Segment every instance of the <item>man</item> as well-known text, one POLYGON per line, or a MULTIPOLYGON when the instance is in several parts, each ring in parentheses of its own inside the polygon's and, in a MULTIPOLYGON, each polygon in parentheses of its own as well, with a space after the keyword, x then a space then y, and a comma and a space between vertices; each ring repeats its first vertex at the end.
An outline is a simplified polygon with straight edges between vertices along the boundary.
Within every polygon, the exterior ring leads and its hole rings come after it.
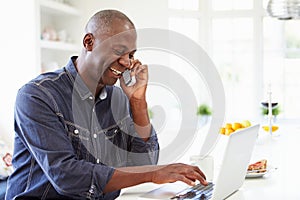
POLYGON ((13 160, 14 172, 9 178, 6 199, 114 199, 119 195, 120 189, 146 182, 163 183, 182 181, 192 186, 197 179, 203 184, 207 184, 204 174, 199 168, 179 163, 162 166, 157 166, 159 147, 156 134, 150 123, 147 110, 146 93, 148 77, 148 68, 134 57, 137 36, 134 25, 123 13, 113 10, 104 10, 95 14, 87 23, 83 43, 83 49, 79 57, 72 57, 67 66, 54 72, 40 75, 21 88, 17 96, 15 110, 15 144, 13 160), (136 83, 131 86, 126 86, 121 74, 127 69, 131 71, 131 75, 135 77, 136 83), (121 88, 113 85, 119 80, 121 88))

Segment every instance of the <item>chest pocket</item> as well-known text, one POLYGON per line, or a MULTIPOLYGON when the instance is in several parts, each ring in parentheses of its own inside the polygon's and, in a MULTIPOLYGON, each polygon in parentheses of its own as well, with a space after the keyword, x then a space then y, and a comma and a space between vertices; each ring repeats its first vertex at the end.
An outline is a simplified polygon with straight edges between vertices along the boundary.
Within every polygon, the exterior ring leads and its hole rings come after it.
POLYGON ((114 125, 107 128, 101 131, 100 134, 104 134, 105 138, 105 140, 108 140, 115 145, 124 150, 128 150, 129 134, 130 136, 129 130, 127 126, 128 121, 126 118, 118 122, 114 125))
POLYGON ((68 136, 72 143, 72 145, 76 154, 78 159, 80 160, 83 159, 89 161, 94 162, 95 160, 94 156, 90 153, 92 148, 90 140, 91 140, 89 131, 83 128, 77 126, 71 123, 67 123, 66 126, 68 132, 68 136))
POLYGON ((119 167, 126 166, 127 161, 128 151, 130 143, 128 132, 126 125, 123 121, 119 121, 114 125, 108 127, 102 130, 97 133, 98 134, 97 138, 100 145, 98 147, 98 151, 100 154, 102 164, 103 163, 106 165, 115 167, 119 167))

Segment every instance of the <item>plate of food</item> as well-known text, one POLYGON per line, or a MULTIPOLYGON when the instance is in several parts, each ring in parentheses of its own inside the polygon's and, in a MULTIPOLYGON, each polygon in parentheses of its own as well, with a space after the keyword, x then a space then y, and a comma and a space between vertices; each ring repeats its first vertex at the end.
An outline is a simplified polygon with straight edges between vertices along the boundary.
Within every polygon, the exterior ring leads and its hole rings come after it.
POLYGON ((247 171, 246 178, 255 178, 262 177, 268 173, 273 169, 275 169, 276 168, 272 168, 269 164, 268 166, 267 161, 266 159, 263 159, 249 165, 247 171))

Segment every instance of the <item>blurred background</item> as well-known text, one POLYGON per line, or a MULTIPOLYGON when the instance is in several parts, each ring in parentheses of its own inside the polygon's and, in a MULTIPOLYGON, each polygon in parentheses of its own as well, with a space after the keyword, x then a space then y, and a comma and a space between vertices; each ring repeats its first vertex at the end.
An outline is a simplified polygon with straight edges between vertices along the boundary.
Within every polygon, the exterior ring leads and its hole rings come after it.
MULTIPOLYGON (((122 10, 135 24, 137 28, 166 28, 183 34, 201 46, 207 53, 214 63, 221 77, 225 90, 226 120, 230 121, 246 119, 253 121, 260 121, 265 118, 265 114, 260 103, 268 100, 268 89, 272 90, 272 101, 278 103, 277 120, 295 120, 299 119, 300 107, 296 106, 299 101, 300 93, 296 91, 300 86, 300 21, 292 17, 281 17, 271 16, 268 10, 269 0, 125 0, 9 0, 1 1, 0 11, 1 29, 0 37, 1 51, 1 74, 0 85, 1 91, 0 118, 0 138, 12 146, 14 134, 13 127, 13 109, 16 92, 22 85, 40 73, 62 67, 67 63, 70 56, 78 54, 81 48, 84 26, 88 19, 97 11, 108 8, 122 10)), ((178 113, 178 107, 179 103, 171 92, 160 87, 153 86, 148 90, 152 94, 149 100, 149 109, 155 122, 155 116, 164 116, 165 123, 156 119, 157 126, 173 126, 177 124, 178 118, 173 119, 178 113)), ((189 67, 187 63, 169 54, 168 64, 176 71, 184 76, 193 89, 199 105, 205 104, 211 107, 210 91, 205 87, 205 81, 191 70, 183 70, 183 66, 189 67)), ((164 63, 162 53, 152 52, 147 52, 147 55, 140 54, 144 59, 145 63, 150 63, 152 58, 156 64, 164 63)), ((195 106, 195 116, 198 111, 195 106)))

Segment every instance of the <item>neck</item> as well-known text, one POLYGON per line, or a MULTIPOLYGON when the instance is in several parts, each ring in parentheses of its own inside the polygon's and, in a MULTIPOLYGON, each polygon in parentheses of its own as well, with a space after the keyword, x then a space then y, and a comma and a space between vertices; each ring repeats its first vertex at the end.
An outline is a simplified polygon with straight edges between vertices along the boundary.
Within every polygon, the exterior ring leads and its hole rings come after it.
POLYGON ((75 67, 77 71, 81 78, 92 94, 96 97, 99 95, 101 91, 104 86, 104 85, 98 82, 98 81, 96 82, 90 77, 89 72, 87 69, 88 68, 87 64, 83 58, 85 57, 83 55, 82 57, 83 52, 80 57, 79 55, 78 57, 74 62, 75 67))

